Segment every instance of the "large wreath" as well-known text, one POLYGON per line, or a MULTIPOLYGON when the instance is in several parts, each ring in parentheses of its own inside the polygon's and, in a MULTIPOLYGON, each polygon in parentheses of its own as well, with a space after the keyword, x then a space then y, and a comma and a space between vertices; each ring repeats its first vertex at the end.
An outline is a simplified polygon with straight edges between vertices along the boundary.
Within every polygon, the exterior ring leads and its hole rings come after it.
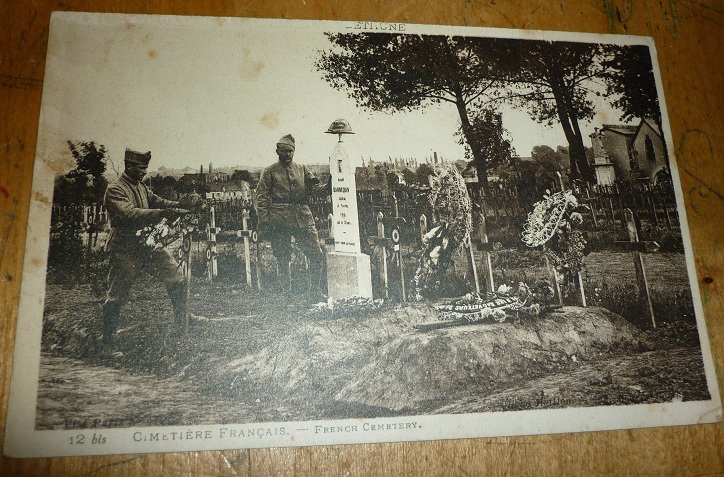
POLYGON ((586 242, 580 227, 584 221, 582 215, 577 211, 580 207, 577 199, 571 190, 567 190, 544 196, 543 200, 536 203, 525 224, 522 241, 529 247, 544 246, 545 253, 551 260, 558 274, 559 283, 572 281, 575 276, 581 269, 586 252, 585 248, 586 242))
POLYGON ((460 251, 469 238, 472 227, 472 204, 463 178, 455 165, 451 164, 445 164, 434 168, 434 174, 429 177, 431 189, 428 199, 433 211, 432 223, 434 227, 422 237, 422 248, 418 262, 418 267, 414 276, 415 296, 419 300, 424 295, 440 288, 444 281, 445 273, 452 264, 454 253, 460 251))

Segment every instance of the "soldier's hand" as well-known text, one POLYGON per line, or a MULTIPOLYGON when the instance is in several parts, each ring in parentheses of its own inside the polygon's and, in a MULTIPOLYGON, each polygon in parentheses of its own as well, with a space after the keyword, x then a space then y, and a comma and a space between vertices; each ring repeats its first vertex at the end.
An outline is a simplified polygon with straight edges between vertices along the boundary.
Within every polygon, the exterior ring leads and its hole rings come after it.
POLYGON ((162 209, 161 214, 162 217, 169 219, 173 219, 188 213, 189 212, 187 209, 175 208, 169 208, 165 209, 162 209))

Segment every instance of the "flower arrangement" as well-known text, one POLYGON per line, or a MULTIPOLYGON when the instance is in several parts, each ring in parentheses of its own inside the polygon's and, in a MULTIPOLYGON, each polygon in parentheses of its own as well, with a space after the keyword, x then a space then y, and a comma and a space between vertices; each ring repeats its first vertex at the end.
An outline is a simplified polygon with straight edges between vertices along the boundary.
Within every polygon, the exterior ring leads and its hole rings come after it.
POLYGON ((343 298, 336 300, 329 300, 315 304, 307 311, 306 316, 313 318, 326 318, 345 317, 369 314, 382 308, 384 301, 380 299, 373 299, 371 298, 355 295, 343 298))
POLYGON ((576 198, 571 189, 544 196, 543 200, 536 203, 525 224, 522 240, 527 246, 532 247, 544 246, 545 253, 551 260, 558 274, 559 281, 563 283, 571 281, 581 269, 583 260, 586 254, 586 241, 580 228, 583 222, 583 216, 577 211, 580 207, 576 198))
POLYGON ((463 178, 454 164, 445 164, 434 168, 434 174, 429 177, 431 189, 428 200, 432 207, 433 214, 432 223, 436 225, 423 237, 422 248, 414 278, 415 298, 422 299, 422 294, 431 292, 441 285, 446 271, 452 265, 454 253, 459 252, 469 239, 472 228, 472 204, 463 178))
POLYGON ((162 218, 158 223, 144 227, 136 232, 136 236, 139 237, 139 241, 142 246, 150 251, 161 249, 180 238, 183 234, 197 231, 199 222, 200 214, 187 213, 170 221, 166 218, 162 218))
POLYGON ((185 234, 198 231, 202 213, 205 209, 206 205, 202 198, 197 194, 187 194, 180 199, 179 206, 185 209, 192 209, 185 213, 171 220, 165 217, 155 224, 149 225, 137 231, 136 234, 142 247, 150 251, 156 250, 164 248, 181 237, 185 234))
POLYGON ((504 294, 488 293, 484 294, 468 293, 459 299, 455 300, 448 304, 436 305, 435 308, 440 312, 439 319, 444 320, 465 321, 471 323, 483 321, 490 319, 497 322, 502 322, 506 320, 506 314, 505 310, 517 304, 518 302, 517 298, 504 294))
POLYGON ((538 316, 549 307, 549 303, 553 293, 551 287, 546 283, 542 283, 535 287, 531 287, 520 281, 517 290, 507 285, 501 285, 496 292, 483 294, 469 293, 449 303, 436 305, 435 308, 440 312, 439 319, 445 321, 455 321, 469 323, 475 323, 487 321, 502 323, 510 316, 517 318, 538 316))

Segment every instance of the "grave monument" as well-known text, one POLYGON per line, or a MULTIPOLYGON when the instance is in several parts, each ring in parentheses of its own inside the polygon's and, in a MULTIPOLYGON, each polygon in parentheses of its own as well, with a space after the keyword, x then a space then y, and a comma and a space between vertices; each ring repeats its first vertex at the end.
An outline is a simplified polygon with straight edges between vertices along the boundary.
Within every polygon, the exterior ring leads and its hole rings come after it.
POLYGON ((332 203, 333 209, 332 232, 334 243, 334 251, 327 253, 328 293, 332 301, 351 296, 359 296, 372 298, 372 291, 370 257, 361 252, 355 174, 355 169, 350 163, 342 141, 342 136, 346 134, 354 134, 348 122, 343 119, 336 119, 325 133, 338 135, 339 139, 330 157, 330 168, 332 187, 332 203))

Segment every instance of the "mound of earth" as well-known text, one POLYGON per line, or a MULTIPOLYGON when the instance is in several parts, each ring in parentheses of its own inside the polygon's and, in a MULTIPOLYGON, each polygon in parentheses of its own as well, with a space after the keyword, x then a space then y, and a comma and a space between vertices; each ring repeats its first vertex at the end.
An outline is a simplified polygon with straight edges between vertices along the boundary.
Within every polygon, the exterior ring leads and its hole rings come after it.
POLYGON ((231 392, 279 402, 326 402, 361 409, 382 409, 401 413, 432 409, 451 399, 474 391, 485 394, 534 378, 568 369, 580 362, 619 352, 637 352, 646 347, 642 333, 620 317, 602 308, 565 307, 553 313, 518 322, 484 323, 420 332, 414 326, 436 320, 437 312, 429 305, 415 304, 390 308, 364 316, 324 320, 300 321, 272 338, 263 349, 220 365, 207 376, 208 384, 218 389, 225 382, 231 392))
MULTIPOLYGON (((363 310, 356 313, 314 313, 295 296, 285 297, 208 284, 198 286, 192 298, 195 311, 209 318, 185 334, 176 329, 164 289, 152 284, 139 289, 124 310, 118 340, 123 356, 110 364, 131 373, 150 373, 163 379, 174 378, 204 395, 255 404, 268 410, 271 417, 281 413, 297 419, 328 417, 366 417, 431 412, 473 396, 488 396, 552 374, 564 375, 588 363, 639 353, 653 346, 645 334, 617 315, 605 309, 568 307, 534 318, 482 323, 420 331, 419 325, 439 323, 437 309, 424 302, 363 310)), ((102 298, 89 289, 70 290, 50 286, 47 291, 42 349, 47 354, 80 359, 90 364, 109 365, 102 356, 100 315, 102 298)))

